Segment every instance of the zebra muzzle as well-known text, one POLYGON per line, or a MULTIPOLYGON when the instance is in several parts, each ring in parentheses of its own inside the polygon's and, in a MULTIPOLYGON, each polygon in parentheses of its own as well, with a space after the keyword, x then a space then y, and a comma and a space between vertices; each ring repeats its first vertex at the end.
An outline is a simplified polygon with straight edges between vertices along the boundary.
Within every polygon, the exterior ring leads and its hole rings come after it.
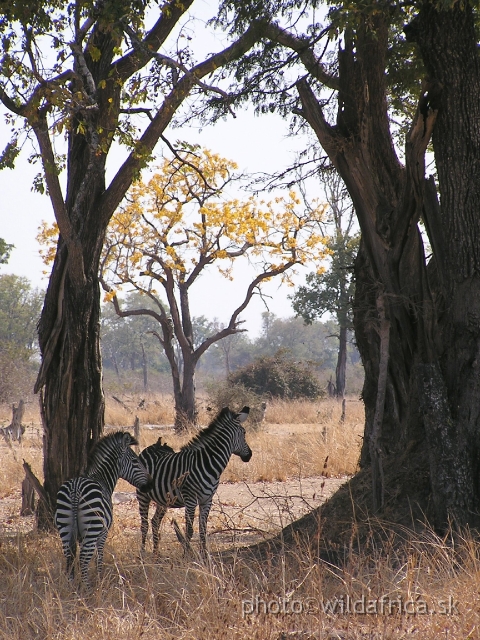
POLYGON ((243 462, 247 462, 251 459, 252 455, 252 451, 250 449, 249 453, 248 453, 245 455, 240 456, 240 457, 243 462))

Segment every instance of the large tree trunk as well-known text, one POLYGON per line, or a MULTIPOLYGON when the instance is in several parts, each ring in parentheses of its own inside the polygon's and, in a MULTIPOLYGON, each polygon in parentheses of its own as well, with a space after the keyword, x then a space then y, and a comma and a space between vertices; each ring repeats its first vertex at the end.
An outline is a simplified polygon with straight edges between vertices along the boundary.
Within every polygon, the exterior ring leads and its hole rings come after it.
POLYGON ((365 371, 364 397, 366 412, 365 435, 361 458, 361 466, 373 466, 373 506, 382 505, 384 460, 400 459, 403 450, 415 451, 413 458, 423 457, 429 473, 435 525, 443 531, 451 521, 457 526, 479 525, 480 471, 480 377, 478 373, 480 349, 480 217, 477 210, 480 199, 480 74, 472 8, 455 4, 453 8, 442 12, 423 2, 418 16, 406 30, 408 37, 419 44, 429 77, 422 90, 418 111, 406 141, 405 167, 400 166, 392 147, 388 126, 384 70, 387 47, 386 17, 377 15, 355 31, 355 43, 346 38, 345 50, 340 52, 340 74, 339 107, 336 127, 326 123, 321 107, 304 79, 298 85, 303 113, 350 191, 362 232, 362 240, 356 263, 355 332, 365 371), (440 187, 441 206, 438 202, 433 181, 424 179, 424 153, 432 132, 440 187), (424 219, 435 256, 427 267, 417 223, 421 215, 424 219), (387 359, 382 322, 389 327, 387 359))
MULTIPOLYGON (((451 471, 451 477, 444 479, 445 491, 455 495, 454 519, 460 525, 479 526, 480 473, 480 230, 480 67, 472 6, 456 3, 449 11, 437 11, 434 3, 424 3, 419 14, 406 30, 407 36, 418 43, 429 77, 442 88, 438 101, 439 112, 433 135, 434 152, 438 174, 441 207, 432 210, 426 220, 438 270, 439 332, 441 338, 439 366, 430 371, 424 384, 427 388, 428 408, 437 412, 438 418, 433 427, 431 441, 440 440, 444 450, 444 458, 451 471)), ((437 475, 441 478, 445 470, 437 468, 437 475)), ((445 512, 444 517, 453 515, 445 512)))
MULTIPOLYGON (((100 437, 104 424, 104 398, 102 388, 102 372, 100 348, 100 293, 98 277, 99 257, 102 235, 91 220, 98 215, 93 201, 89 212, 85 216, 83 245, 87 248, 83 254, 86 277, 82 284, 72 278, 69 268, 69 257, 61 237, 39 325, 39 341, 42 354, 42 365, 35 390, 44 389, 40 395, 41 411, 44 430, 44 486, 53 510, 58 489, 65 479, 81 474, 85 469, 90 445, 100 437)), ((51 524, 51 513, 46 512, 41 502, 38 522, 39 528, 48 528, 51 524)))
MULTIPOLYGON (((392 146, 386 105, 385 67, 387 47, 387 18, 379 14, 363 25, 359 24, 354 41, 347 37, 339 58, 341 83, 336 127, 325 120, 321 107, 305 80, 299 81, 298 88, 302 104, 302 113, 314 130, 320 142, 343 179, 351 196, 362 231, 362 240, 355 265, 356 287, 354 322, 358 347, 365 367, 364 399, 366 412, 365 435, 361 457, 362 466, 373 465, 375 469, 373 493, 375 506, 381 506, 384 492, 383 461, 387 456, 399 456, 412 442, 425 449, 425 430, 420 401, 421 364, 438 362, 434 347, 435 310, 428 280, 422 240, 416 224, 421 215, 436 208, 435 192, 424 179, 424 156, 436 117, 436 104, 425 104, 431 94, 428 86, 406 142, 405 167, 399 163, 392 146), (388 326, 388 343, 384 335, 383 325, 388 326)), ((452 512, 454 500, 445 494, 445 483, 433 483, 433 489, 439 491, 435 504, 443 504, 443 511, 436 513, 436 522, 441 523, 445 510, 452 512)))

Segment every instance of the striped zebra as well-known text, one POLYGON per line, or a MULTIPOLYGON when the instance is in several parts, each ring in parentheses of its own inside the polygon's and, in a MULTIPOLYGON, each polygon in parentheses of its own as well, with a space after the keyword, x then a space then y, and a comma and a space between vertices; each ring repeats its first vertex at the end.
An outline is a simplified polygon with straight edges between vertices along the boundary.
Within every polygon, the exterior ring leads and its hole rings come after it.
POLYGON ((103 564, 103 552, 107 535, 112 523, 112 494, 118 479, 122 478, 137 487, 146 490, 150 488, 152 480, 145 467, 130 447, 139 443, 127 432, 118 431, 101 438, 94 448, 90 456, 85 476, 77 477, 65 482, 60 488, 57 495, 57 505, 55 515, 55 524, 59 531, 67 564, 67 574, 71 580, 74 576, 74 563, 78 542, 80 546, 80 565, 82 581, 88 587, 88 567, 93 554, 97 549, 97 572, 101 572, 103 564))
POLYGON ((204 555, 206 551, 206 528, 213 497, 218 487, 220 477, 232 454, 237 454, 245 463, 251 459, 252 452, 245 439, 245 430, 242 424, 248 416, 250 407, 244 407, 238 414, 224 407, 211 424, 196 435, 178 452, 174 452, 166 445, 155 444, 143 450, 140 454, 140 458, 153 478, 153 487, 147 492, 137 488, 137 495, 141 520, 142 550, 144 550, 148 531, 148 517, 150 502, 156 502, 156 510, 152 519, 153 551, 157 553, 159 540, 159 527, 168 507, 178 508, 185 507, 186 539, 176 527, 177 535, 185 550, 189 549, 193 531, 193 523, 196 506, 199 505, 199 527, 201 550, 204 555))

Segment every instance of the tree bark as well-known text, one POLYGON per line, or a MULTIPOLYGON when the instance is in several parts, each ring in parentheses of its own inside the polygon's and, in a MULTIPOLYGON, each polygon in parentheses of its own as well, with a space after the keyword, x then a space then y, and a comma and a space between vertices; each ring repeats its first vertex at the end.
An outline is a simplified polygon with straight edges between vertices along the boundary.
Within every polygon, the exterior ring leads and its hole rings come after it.
POLYGON ((337 398, 342 399, 344 398, 346 386, 346 374, 347 352, 347 326, 340 326, 339 343, 336 371, 336 394, 337 398))
POLYGON ((84 262, 88 267, 87 276, 82 286, 72 280, 68 268, 68 256, 60 237, 59 248, 52 273, 39 326, 39 339, 43 360, 35 391, 45 388, 40 396, 41 410, 44 433, 44 486, 50 501, 50 506, 45 511, 43 503, 39 504, 38 527, 51 528, 51 514, 59 486, 68 478, 80 475, 85 469, 89 448, 92 442, 96 442, 102 433, 104 424, 104 398, 102 388, 102 373, 100 349, 100 293, 98 279, 99 250, 92 256, 91 245, 98 245, 98 233, 103 239, 103 233, 97 231, 91 218, 96 216, 97 208, 92 203, 85 227, 91 234, 90 243, 85 239, 86 252, 84 262))
POLYGON ((436 119, 436 105, 425 101, 435 87, 424 87, 424 95, 406 142, 404 167, 397 159, 390 135, 386 99, 385 71, 387 47, 388 17, 379 13, 368 22, 358 24, 354 41, 346 36, 344 49, 339 52, 340 82, 336 125, 330 125, 306 80, 301 80, 297 85, 302 105, 301 113, 311 126, 344 181, 352 199, 362 232, 362 239, 355 265, 356 289, 354 305, 354 323, 357 342, 365 369, 363 394, 366 416, 364 441, 361 456, 361 466, 373 465, 376 470, 374 481, 374 504, 380 506, 383 500, 381 460, 378 456, 399 456, 409 442, 424 442, 425 433, 420 411, 411 398, 412 385, 416 387, 415 363, 435 361, 435 354, 432 347, 435 311, 427 275, 423 246, 417 223, 426 208, 435 209, 435 192, 426 187, 424 154, 436 119), (382 323, 378 306, 378 291, 382 291, 384 315, 389 321, 388 354, 382 354, 382 342, 378 328, 382 323))
MULTIPOLYGON (((379 13, 356 29, 354 42, 346 34, 344 50, 339 52, 339 106, 336 125, 329 125, 305 78, 297 84, 304 115, 349 189, 363 234, 355 266, 356 282, 354 317, 357 342, 365 368, 364 398, 366 411, 365 435, 360 464, 376 466, 375 450, 399 460, 403 448, 422 452, 429 471, 435 525, 442 531, 451 523, 456 527, 479 526, 480 470, 480 218, 477 207, 480 200, 480 68, 473 10, 468 2, 440 10, 436 2, 423 2, 415 19, 405 30, 408 38, 418 44, 428 75, 420 95, 418 109, 405 145, 405 167, 401 166, 394 153, 387 119, 385 68, 388 17, 379 13), (376 291, 384 290, 385 311, 390 323, 386 384, 379 385, 384 372, 381 340, 375 327, 380 323, 376 291), (431 137, 434 146, 440 194, 439 204, 432 180, 425 180, 425 150, 431 137), (427 267, 417 223, 422 216, 435 255, 427 267), (385 394, 381 435, 377 432, 380 393, 385 394)), ((382 500, 377 490, 374 505, 382 500)))
POLYGON ((370 434, 369 449, 372 470, 371 474, 372 480, 372 494, 373 510, 376 512, 384 506, 385 484, 383 462, 383 452, 380 445, 384 414, 389 361, 390 322, 386 314, 386 298, 381 290, 377 296, 377 309, 379 320, 378 332, 380 341, 380 350, 378 384, 377 389, 375 410, 371 435, 370 434))
POLYGON ((456 3, 446 11, 437 10, 435 2, 424 2, 419 13, 406 30, 407 37, 418 44, 429 77, 442 88, 438 98, 438 117, 432 138, 438 175, 441 206, 428 210, 426 220, 429 236, 435 250, 435 258, 439 279, 436 293, 439 305, 439 365, 421 369, 420 382, 424 406, 425 425, 431 449, 437 453, 437 465, 431 479, 440 486, 446 507, 439 511, 440 522, 452 517, 457 525, 479 526, 478 506, 480 497, 480 377, 479 372, 480 328, 480 67, 473 9, 468 2, 463 5, 456 3))

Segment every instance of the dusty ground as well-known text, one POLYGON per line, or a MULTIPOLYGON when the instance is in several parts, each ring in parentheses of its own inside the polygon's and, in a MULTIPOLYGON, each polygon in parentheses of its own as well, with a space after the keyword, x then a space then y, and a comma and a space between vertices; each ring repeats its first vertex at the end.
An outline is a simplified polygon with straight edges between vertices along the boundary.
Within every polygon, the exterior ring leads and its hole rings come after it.
MULTIPOLYGON (((234 483, 221 483, 215 496, 208 523, 209 544, 213 551, 233 545, 242 546, 268 538, 277 532, 282 527, 321 504, 345 482, 347 478, 334 478, 312 477, 282 482, 234 483)), ((34 529, 34 516, 20 517, 21 493, 19 488, 0 500, 0 535, 13 536, 18 533, 26 533, 34 529)), ((122 531, 133 536, 139 536, 140 521, 135 492, 114 492, 114 531, 122 531)), ((184 528, 184 509, 170 509, 162 524, 162 548, 173 543, 177 544, 172 524, 172 517, 184 528)), ((194 541, 198 540, 198 522, 196 522, 194 541)), ((151 517, 155 509, 151 506, 151 517)))
MULTIPOLYGON (((346 481, 347 477, 317 477, 290 478, 285 481, 221 483, 215 496, 208 523, 209 544, 212 551, 229 547, 247 545, 271 537, 283 527, 323 503, 346 481)), ((10 447, 0 438, 0 474, 4 476, 3 496, 0 500, 0 536, 13 536, 18 533, 26 533, 34 528, 34 516, 20 517, 21 498, 20 481, 23 477, 21 466, 22 459, 37 460, 35 467, 40 465, 42 440, 38 426, 29 425, 21 446, 15 443, 10 447), (9 485, 15 488, 5 490, 9 485), (10 472, 8 465, 12 465, 10 472)), ((140 519, 134 490, 122 480, 114 494, 114 524, 110 535, 127 534, 139 540, 140 519)), ((176 519, 183 530, 184 524, 184 509, 170 509, 162 524, 161 548, 167 550, 170 544, 178 545, 172 524, 172 518, 176 519)), ((273 435, 285 437, 305 431, 310 433, 313 425, 273 425, 269 430, 273 435)), ((154 434, 150 438, 153 442, 159 433, 168 438, 172 428, 144 425, 142 429, 151 430, 154 434)), ((198 539, 198 519, 195 523, 194 544, 198 539)), ((153 504, 149 513, 151 518, 154 510, 153 504)))
MULTIPOLYGON (((315 477, 282 482, 236 483, 221 483, 214 499, 208 522, 209 543, 212 550, 223 548, 233 545, 241 546, 253 543, 270 537, 284 526, 320 505, 338 489, 348 478, 329 478, 315 477)), ((133 533, 139 526, 138 508, 134 494, 121 492, 114 495, 115 511, 118 523, 133 533)), ((172 517, 184 528, 184 509, 170 509, 162 524, 162 538, 166 544, 175 540, 172 517)), ((198 520, 195 524, 195 532, 198 532, 198 520)), ((151 506, 151 517, 155 509, 151 506)))

